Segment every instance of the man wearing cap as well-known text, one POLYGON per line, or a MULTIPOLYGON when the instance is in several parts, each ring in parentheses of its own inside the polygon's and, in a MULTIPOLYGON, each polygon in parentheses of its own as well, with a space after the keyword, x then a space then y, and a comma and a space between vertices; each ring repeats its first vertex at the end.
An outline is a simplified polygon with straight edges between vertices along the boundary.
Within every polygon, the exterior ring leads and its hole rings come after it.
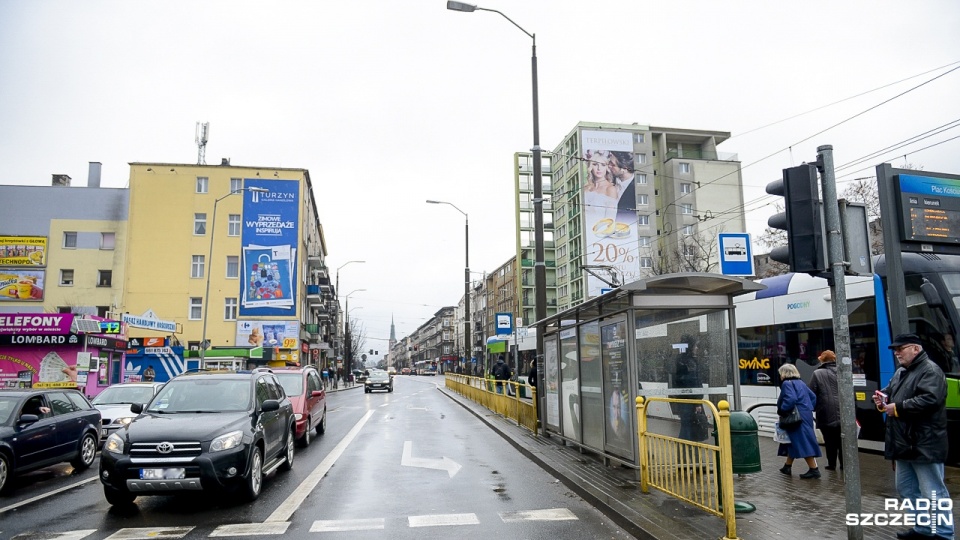
POLYGON ((830 350, 824 350, 818 357, 820 364, 813 374, 809 386, 816 396, 816 426, 822 433, 824 441, 826 458, 828 463, 825 469, 829 471, 835 471, 839 454, 842 469, 841 436, 841 423, 837 379, 836 354, 830 350))
POLYGON ((875 393, 873 398, 878 410, 886 414, 885 458, 894 461, 897 489, 901 498, 911 500, 914 508, 930 508, 912 512, 917 521, 915 527, 897 533, 898 539, 954 539, 952 510, 937 510, 946 506, 935 501, 942 500, 951 501, 944 480, 944 463, 948 452, 946 410, 946 384, 943 371, 924 353, 920 338, 914 334, 902 334, 895 337, 890 346, 900 366, 891 379, 887 387, 875 393))

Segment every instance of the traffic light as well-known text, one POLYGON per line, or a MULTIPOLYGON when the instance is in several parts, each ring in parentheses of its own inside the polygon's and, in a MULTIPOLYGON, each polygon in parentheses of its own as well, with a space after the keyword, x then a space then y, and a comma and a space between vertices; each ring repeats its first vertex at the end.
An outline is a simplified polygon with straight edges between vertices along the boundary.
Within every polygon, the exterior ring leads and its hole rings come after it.
POLYGON ((766 193, 784 197, 785 211, 770 217, 767 224, 772 228, 786 230, 787 246, 774 248, 770 253, 770 259, 789 265, 792 272, 816 275, 827 271, 826 255, 827 251, 818 185, 816 164, 805 164, 797 167, 783 169, 783 179, 769 183, 766 187, 766 193))

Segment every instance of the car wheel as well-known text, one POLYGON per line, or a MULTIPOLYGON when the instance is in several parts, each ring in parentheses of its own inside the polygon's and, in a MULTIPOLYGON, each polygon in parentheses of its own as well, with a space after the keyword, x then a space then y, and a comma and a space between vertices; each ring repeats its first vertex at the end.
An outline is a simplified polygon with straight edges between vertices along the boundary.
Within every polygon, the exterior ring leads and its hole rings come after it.
POLYGON ((393 388, 391 386, 389 389, 388 387, 388 392, 391 393, 393 392, 393 388))
POLYGON ((262 489, 263 481, 263 460, 261 450, 257 447, 255 447, 252 454, 249 475, 245 484, 243 494, 243 498, 249 501, 256 500, 259 496, 262 489))
POLYGON ((365 393, 371 393, 371 390, 369 389, 365 389, 365 393))
POLYGON ((316 429, 316 433, 319 435, 324 435, 326 428, 326 409, 324 409, 321 420, 316 429))
POLYGON ((104 487, 104 494, 108 503, 113 506, 128 506, 133 503, 137 496, 131 493, 105 486, 104 487))
POLYGON ((286 451, 283 464, 278 468, 282 471, 288 471, 292 469, 295 451, 295 426, 291 425, 287 438, 286 445, 286 451))
POLYGON ((310 420, 308 419, 306 428, 304 434, 297 442, 302 447, 308 447, 311 442, 311 435, 312 429, 310 425, 310 420))
POLYGON ((2 493, 9 488, 9 484, 13 474, 9 458, 1 452, 0 454, 0 493, 2 493))
POLYGON ((91 466, 95 458, 98 444, 96 439, 93 434, 87 433, 80 441, 78 453, 75 459, 71 461, 71 465, 78 470, 85 470, 91 466))

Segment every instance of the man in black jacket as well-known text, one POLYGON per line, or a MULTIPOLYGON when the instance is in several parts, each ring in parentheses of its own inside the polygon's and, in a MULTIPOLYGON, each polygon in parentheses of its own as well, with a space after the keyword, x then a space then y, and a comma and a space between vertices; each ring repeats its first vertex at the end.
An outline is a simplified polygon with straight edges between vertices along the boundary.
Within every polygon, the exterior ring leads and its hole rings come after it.
POLYGON ((944 463, 948 452, 946 410, 946 382, 943 372, 924 352, 919 337, 914 334, 900 334, 890 345, 901 367, 896 371, 887 387, 874 393, 874 401, 880 411, 886 413, 885 458, 894 461, 897 489, 901 498, 910 499, 914 508, 930 508, 912 512, 916 519, 914 528, 896 533, 899 539, 954 539, 952 513, 943 502, 952 502, 944 482, 944 463))
POLYGON ((837 382, 836 354, 830 350, 824 350, 818 357, 820 364, 813 374, 809 386, 816 396, 816 426, 821 432, 823 436, 826 456, 828 464, 825 469, 831 471, 836 469, 838 455, 842 469, 841 434, 841 423, 839 403, 839 392, 837 382))

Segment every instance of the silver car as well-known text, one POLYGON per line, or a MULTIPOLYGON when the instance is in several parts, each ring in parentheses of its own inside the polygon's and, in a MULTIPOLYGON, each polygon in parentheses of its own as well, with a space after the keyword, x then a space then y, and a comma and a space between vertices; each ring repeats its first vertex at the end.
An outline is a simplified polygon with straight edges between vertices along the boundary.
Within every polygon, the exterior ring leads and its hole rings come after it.
POLYGON ((159 382, 132 382, 112 385, 96 396, 92 401, 93 406, 100 411, 102 418, 100 433, 100 442, 101 446, 110 434, 131 422, 138 414, 131 412, 130 405, 136 403, 147 405, 165 383, 159 382))

